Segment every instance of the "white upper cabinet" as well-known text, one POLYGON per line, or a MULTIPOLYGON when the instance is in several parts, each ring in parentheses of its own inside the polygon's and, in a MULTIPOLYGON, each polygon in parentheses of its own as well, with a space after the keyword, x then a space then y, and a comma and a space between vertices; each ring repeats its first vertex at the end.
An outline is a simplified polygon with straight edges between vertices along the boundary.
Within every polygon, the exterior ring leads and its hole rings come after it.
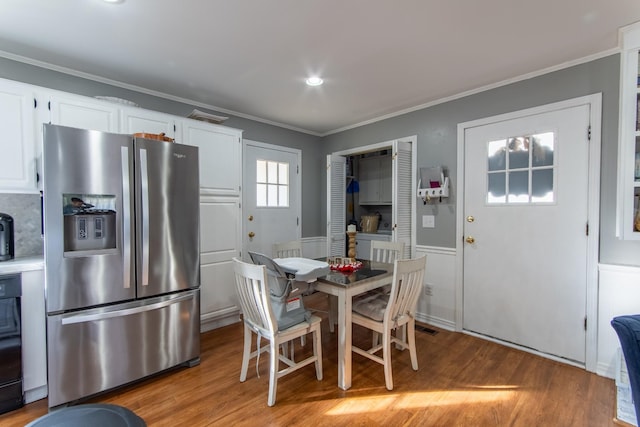
POLYGON ((168 137, 176 139, 180 135, 179 122, 175 116, 163 113, 132 107, 121 108, 121 129, 120 133, 130 134, 139 133, 147 133, 158 134, 163 133, 168 137))
POLYGON ((618 236, 623 239, 640 239, 640 91, 639 87, 640 79, 639 71, 640 53, 640 25, 632 25, 623 28, 620 33, 622 50, 621 59, 620 102, 619 137, 618 186, 618 236))
POLYGON ((199 153, 200 186, 202 193, 225 195, 240 195, 242 156, 242 131, 235 129, 185 118, 182 123, 182 143, 198 147, 199 153))
POLYGON ((367 157, 359 159, 359 205, 391 205, 392 201, 392 165, 390 156, 379 156, 367 157))
POLYGON ((0 141, 0 191, 4 192, 25 193, 38 193, 37 183, 36 160, 36 143, 34 135, 35 124, 36 96, 32 86, 5 80, 0 80, 0 125, 3 131, 0 141))
POLYGON ((49 96, 50 123, 57 125, 115 133, 119 131, 119 119, 118 115, 119 109, 117 105, 104 101, 94 100, 91 98, 55 92, 49 96))

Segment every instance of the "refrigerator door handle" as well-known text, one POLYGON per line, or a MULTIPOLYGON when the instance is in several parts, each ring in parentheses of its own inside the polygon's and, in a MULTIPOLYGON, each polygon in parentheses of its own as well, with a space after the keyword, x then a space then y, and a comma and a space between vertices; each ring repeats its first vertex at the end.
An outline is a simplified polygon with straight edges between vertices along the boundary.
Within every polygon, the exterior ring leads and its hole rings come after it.
POLYGON ((96 321, 142 313, 159 309, 181 302, 192 299, 196 296, 192 293, 188 293, 174 298, 149 304, 119 310, 98 312, 85 314, 73 314, 63 315, 61 321, 62 325, 68 325, 96 321))
POLYGON ((121 147, 122 183, 122 213, 123 233, 123 284, 124 288, 130 288, 131 270, 131 230, 130 189, 129 160, 129 152, 128 147, 121 147))
POLYGON ((142 208, 142 271, 141 286, 148 286, 149 278, 149 189, 147 159, 147 149, 140 149, 140 165, 142 208))

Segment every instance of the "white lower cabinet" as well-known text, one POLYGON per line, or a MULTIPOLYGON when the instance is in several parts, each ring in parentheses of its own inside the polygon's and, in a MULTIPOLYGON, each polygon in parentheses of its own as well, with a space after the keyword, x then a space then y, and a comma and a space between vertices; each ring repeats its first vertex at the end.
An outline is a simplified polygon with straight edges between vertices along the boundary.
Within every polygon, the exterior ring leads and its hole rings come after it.
POLYGON ((44 270, 34 270, 22 272, 22 296, 21 300, 22 320, 22 348, 23 370, 23 385, 25 404, 47 397, 46 334, 44 280, 44 270))
POLYGON ((201 286, 201 332, 206 331, 237 322, 239 318, 239 309, 236 294, 232 261, 232 257, 240 257, 240 200, 236 197, 221 197, 202 195, 200 206, 201 286))

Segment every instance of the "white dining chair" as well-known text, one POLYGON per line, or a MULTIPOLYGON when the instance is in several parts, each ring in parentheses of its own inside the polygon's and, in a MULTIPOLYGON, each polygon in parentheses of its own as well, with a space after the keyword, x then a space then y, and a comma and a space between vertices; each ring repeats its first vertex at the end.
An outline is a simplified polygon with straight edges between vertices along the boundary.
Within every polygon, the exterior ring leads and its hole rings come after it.
POLYGON ((405 260, 396 260, 394 264, 394 273, 390 294, 367 294, 354 299, 352 309, 352 323, 372 330, 376 336, 381 334, 382 338, 381 344, 375 337, 373 347, 367 350, 352 345, 352 351, 383 365, 386 389, 393 390, 393 385, 391 359, 391 346, 394 342, 397 348, 403 350, 408 348, 413 370, 418 370, 418 366, 415 339, 415 312, 419 295, 422 289, 426 265, 426 256, 417 259, 405 260), (375 354, 382 351, 382 356, 375 354), (404 327, 404 331, 399 330, 404 327), (396 334, 391 333, 395 330, 396 334))
POLYGON ((244 345, 240 378, 241 383, 246 380, 250 360, 265 352, 269 352, 269 382, 268 405, 273 406, 276 400, 276 392, 278 379, 314 362, 318 381, 323 379, 321 339, 321 319, 316 316, 283 330, 279 330, 276 319, 272 311, 269 292, 266 266, 246 263, 234 257, 233 259, 236 288, 243 316, 244 328, 244 345), (288 357, 280 353, 280 349, 292 340, 310 333, 313 333, 313 355, 303 360, 296 362, 293 355, 288 357), (256 351, 251 351, 253 338, 253 334, 257 335, 256 351), (261 346, 261 338, 269 341, 267 345, 261 346), (284 363, 285 367, 280 370, 280 362, 284 363))
POLYGON ((370 249, 370 255, 369 259, 372 261, 388 263, 393 263, 397 259, 403 259, 404 248, 405 244, 402 242, 392 242, 373 240, 372 239, 370 249))
POLYGON ((274 243, 272 246, 272 252, 273 258, 302 257, 302 242, 299 240, 295 240, 286 242, 274 243))

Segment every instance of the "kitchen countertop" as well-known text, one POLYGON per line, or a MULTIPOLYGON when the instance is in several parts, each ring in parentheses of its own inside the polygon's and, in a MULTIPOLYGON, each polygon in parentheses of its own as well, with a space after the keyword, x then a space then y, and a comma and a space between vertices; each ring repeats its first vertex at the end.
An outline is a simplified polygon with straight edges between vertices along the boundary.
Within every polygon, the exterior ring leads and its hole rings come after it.
POLYGON ((37 255, 39 256, 34 256, 15 258, 11 260, 5 261, 0 261, 0 275, 6 274, 10 274, 21 273, 25 271, 29 271, 40 270, 44 269, 44 255, 37 255))

